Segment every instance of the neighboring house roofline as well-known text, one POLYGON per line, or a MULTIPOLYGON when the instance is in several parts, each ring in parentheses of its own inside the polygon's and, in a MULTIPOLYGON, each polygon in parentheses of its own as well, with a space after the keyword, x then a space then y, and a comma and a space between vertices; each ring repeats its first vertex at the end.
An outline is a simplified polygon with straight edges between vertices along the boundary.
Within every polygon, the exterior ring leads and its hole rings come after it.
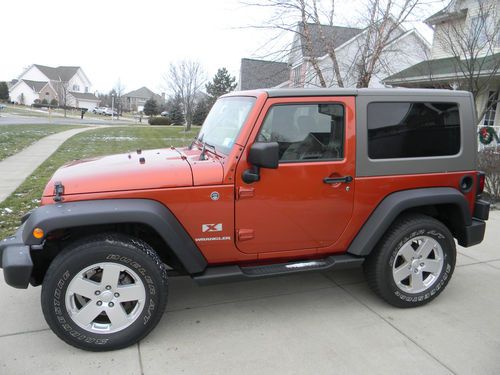
MULTIPOLYGON (((78 69, 76 74, 81 74, 88 84, 88 87, 91 87, 92 85, 92 83, 81 67, 78 68, 80 69, 78 69)), ((72 79, 74 77, 73 75, 72 79)))
POLYGON ((423 21, 425 23, 431 26, 440 23, 456 19, 462 18, 466 16, 469 8, 463 8, 459 9, 458 6, 457 0, 452 0, 447 6, 429 17, 423 21))
MULTIPOLYGON (((402 34, 394 38, 390 41, 388 43, 384 48, 386 48, 390 45, 413 33, 424 43, 426 47, 430 49, 432 46, 430 42, 415 28, 407 30, 401 25, 397 26, 402 30, 402 34)), ((367 32, 367 28, 360 33, 356 35, 352 38, 340 46, 334 49, 334 52, 337 53, 342 49, 346 47, 352 43, 357 39, 367 32)), ((328 58, 330 55, 326 54, 317 59, 318 61, 322 61, 328 58)))
POLYGON ((309 33, 311 40, 312 56, 307 56, 307 44, 305 40, 306 36, 303 30, 304 26, 304 22, 299 22, 296 26, 300 50, 303 57, 318 58, 328 53, 321 37, 321 33, 326 38, 337 38, 333 43, 334 50, 365 30, 364 29, 352 27, 331 25, 312 23, 306 23, 309 28, 309 33))
MULTIPOLYGON (((446 57, 446 58, 427 60, 421 62, 399 72, 385 78, 382 81, 386 84, 392 85, 404 83, 419 82, 426 82, 438 79, 443 80, 447 79, 450 80, 463 79, 460 70, 457 66, 457 61, 455 57, 446 57)), ((500 59, 500 53, 489 55, 483 57, 479 59, 478 64, 482 69, 473 73, 479 77, 484 76, 489 76, 496 71, 487 65, 490 63, 495 64, 495 60, 500 59)), ((500 76, 500 71, 497 71, 497 76, 500 76)))
POLYGON ((72 96, 76 99, 81 100, 98 102, 101 100, 94 95, 95 94, 90 93, 86 93, 70 91, 67 93, 72 96))
POLYGON ((246 58, 242 58, 240 64, 239 88, 243 90, 272 87, 283 84, 286 81, 290 79, 290 65, 286 62, 279 62, 246 58))
POLYGON ((149 99, 152 97, 160 97, 162 96, 154 92, 145 86, 142 86, 142 87, 124 94, 123 93, 122 97, 126 97, 142 99, 149 99))

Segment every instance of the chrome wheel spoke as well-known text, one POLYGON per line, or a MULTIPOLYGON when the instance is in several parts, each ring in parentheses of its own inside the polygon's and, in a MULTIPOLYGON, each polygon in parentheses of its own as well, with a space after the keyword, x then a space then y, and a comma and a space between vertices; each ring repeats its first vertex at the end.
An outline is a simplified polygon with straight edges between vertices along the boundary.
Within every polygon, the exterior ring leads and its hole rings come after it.
POLYGON ((443 249, 437 240, 432 237, 423 235, 415 237, 409 240, 401 246, 394 258, 392 269, 393 280, 398 288, 406 293, 413 294, 420 293, 430 288, 438 279, 443 268, 444 260, 443 249), (414 250, 417 244, 418 248, 414 250))
POLYGON ((423 271, 428 272, 429 272, 435 275, 439 273, 441 269, 442 265, 442 261, 438 260, 430 259, 426 259, 422 262, 424 263, 423 271))
POLYGON ((138 301, 143 302, 145 298, 145 291, 143 285, 130 284, 128 285, 123 285, 119 286, 116 290, 119 295, 118 300, 122 302, 133 301, 138 301))
POLYGON ((417 254, 422 258, 424 259, 428 257, 431 252, 434 248, 437 242, 434 239, 430 238, 425 238, 422 243, 417 250, 417 254))
POLYGON ((406 264, 401 265, 399 268, 394 271, 393 276, 394 274, 394 279, 396 282, 400 282, 406 279, 411 273, 411 269, 409 269, 408 264, 404 263, 406 264))
POLYGON ((423 280, 423 275, 420 271, 419 273, 413 273, 410 278, 410 284, 412 289, 416 290, 420 290, 425 288, 425 286, 423 280))
POLYGON ((84 326, 87 326, 94 321, 94 320, 103 310, 102 306, 98 306, 95 302, 90 301, 82 308, 75 314, 71 317, 77 322, 84 326))
POLYGON ((75 278, 72 284, 71 290, 69 290, 70 293, 74 293, 80 295, 89 299, 93 299, 95 296, 95 291, 99 288, 99 284, 88 279, 81 277, 77 277, 79 278, 75 278))
POLYGON ((111 327, 114 329, 118 329, 128 324, 129 320, 128 321, 128 317, 121 304, 117 304, 112 307, 113 308, 110 307, 106 309, 106 313, 111 323, 111 327))
POLYGON ((87 267, 73 277, 69 284, 65 294, 65 302, 66 310, 73 322, 81 328, 93 333, 108 334, 117 332, 127 328, 139 318, 144 309, 147 296, 144 283, 136 272, 126 265, 110 262, 101 262, 87 267))
POLYGON ((121 270, 123 269, 119 265, 110 263, 103 266, 101 282, 101 286, 111 286, 112 289, 115 289, 118 285, 119 278, 121 270))
POLYGON ((415 256, 415 252, 412 246, 412 242, 410 241, 409 241, 401 247, 398 253, 398 255, 402 256, 405 260, 407 262, 411 262, 412 258, 415 256))

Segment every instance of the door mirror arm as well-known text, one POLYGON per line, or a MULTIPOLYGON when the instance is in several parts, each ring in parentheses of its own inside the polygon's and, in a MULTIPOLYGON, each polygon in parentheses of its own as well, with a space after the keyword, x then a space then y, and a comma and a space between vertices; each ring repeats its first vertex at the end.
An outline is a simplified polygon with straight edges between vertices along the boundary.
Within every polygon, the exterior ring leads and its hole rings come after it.
POLYGON ((250 169, 243 171, 242 176, 242 180, 246 183, 248 184, 256 182, 260 180, 260 167, 252 165, 250 169))

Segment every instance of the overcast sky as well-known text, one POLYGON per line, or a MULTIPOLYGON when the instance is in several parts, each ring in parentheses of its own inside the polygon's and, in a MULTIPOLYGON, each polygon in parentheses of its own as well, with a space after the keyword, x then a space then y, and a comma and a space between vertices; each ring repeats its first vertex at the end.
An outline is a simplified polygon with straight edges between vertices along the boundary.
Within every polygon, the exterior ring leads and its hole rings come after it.
MULTIPOLYGON (((78 2, 65 0, 25 0, 2 2, 0 10, 3 35, 0 39, 0 80, 10 80, 20 75, 24 69, 33 63, 52 66, 64 65, 81 66, 93 84, 93 90, 106 93, 114 87, 119 78, 128 92, 144 85, 157 92, 165 91, 164 77, 170 63, 183 59, 198 60, 202 65, 208 78, 212 77, 219 67, 226 66, 233 75, 238 76, 241 57, 257 57, 262 54, 260 48, 269 37, 269 31, 260 31, 242 26, 261 24, 271 17, 268 9, 244 6, 239 0, 87 0, 78 2)), ((340 24, 353 26, 353 4, 359 4, 360 0, 336 1, 340 24)), ((425 17, 442 8, 442 1, 437 1, 425 9, 425 17)), ((428 38, 432 39, 432 31, 421 24, 418 29, 428 38)))

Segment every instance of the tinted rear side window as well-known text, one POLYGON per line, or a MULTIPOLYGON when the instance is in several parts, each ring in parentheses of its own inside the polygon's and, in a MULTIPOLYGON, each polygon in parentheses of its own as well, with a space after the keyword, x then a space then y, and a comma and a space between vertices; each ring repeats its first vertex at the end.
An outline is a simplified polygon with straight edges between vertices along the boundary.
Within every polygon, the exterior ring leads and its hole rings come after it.
POLYGON ((383 103, 369 103, 368 108, 368 154, 371 159, 409 158, 454 155, 460 151, 460 120, 458 104, 454 103, 406 102, 387 102, 383 103))

